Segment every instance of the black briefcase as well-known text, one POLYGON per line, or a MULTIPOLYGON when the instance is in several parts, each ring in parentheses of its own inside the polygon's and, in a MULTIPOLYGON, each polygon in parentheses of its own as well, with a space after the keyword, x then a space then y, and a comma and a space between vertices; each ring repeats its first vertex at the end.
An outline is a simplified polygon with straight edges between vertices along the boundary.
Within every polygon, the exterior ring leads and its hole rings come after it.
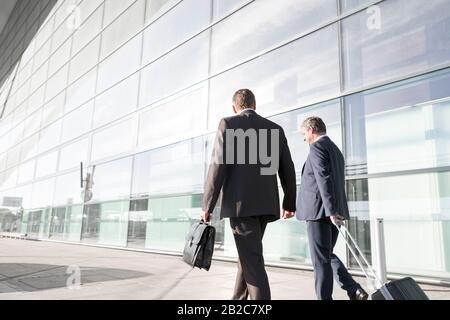
POLYGON ((186 238, 186 241, 183 253, 183 260, 188 264, 193 267, 197 267, 208 271, 210 267, 214 249, 215 233, 216 232, 214 227, 206 223, 202 222, 193 224, 186 238))

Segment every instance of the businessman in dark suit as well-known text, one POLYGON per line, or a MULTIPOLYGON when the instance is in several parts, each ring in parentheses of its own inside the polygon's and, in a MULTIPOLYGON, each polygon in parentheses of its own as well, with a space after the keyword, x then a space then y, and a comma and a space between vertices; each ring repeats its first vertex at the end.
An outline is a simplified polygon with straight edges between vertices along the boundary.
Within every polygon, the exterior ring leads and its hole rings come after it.
POLYGON ((344 158, 339 149, 326 134, 326 125, 319 117, 310 117, 303 122, 300 128, 304 136, 304 141, 310 145, 310 151, 302 171, 301 183, 297 205, 297 218, 307 222, 307 230, 312 262, 314 268, 316 296, 320 300, 332 300, 333 278, 337 281, 342 289, 346 290, 350 300, 366 300, 369 296, 352 277, 342 262, 333 252, 340 231, 333 224, 340 226, 344 224, 344 220, 350 219, 345 190, 345 165, 344 158))
POLYGON ((240 89, 233 95, 232 104, 235 116, 223 118, 220 122, 216 137, 212 160, 205 183, 201 219, 208 222, 222 189, 220 218, 229 218, 239 258, 238 263, 238 270, 232 299, 246 300, 249 295, 252 300, 270 300, 271 296, 269 284, 264 264, 262 240, 267 223, 279 220, 281 215, 282 219, 292 218, 295 214, 296 181, 294 165, 283 129, 278 125, 262 117, 256 113, 256 102, 254 94, 249 89, 240 89), (284 194, 281 213, 277 181, 277 173, 279 177, 284 194))

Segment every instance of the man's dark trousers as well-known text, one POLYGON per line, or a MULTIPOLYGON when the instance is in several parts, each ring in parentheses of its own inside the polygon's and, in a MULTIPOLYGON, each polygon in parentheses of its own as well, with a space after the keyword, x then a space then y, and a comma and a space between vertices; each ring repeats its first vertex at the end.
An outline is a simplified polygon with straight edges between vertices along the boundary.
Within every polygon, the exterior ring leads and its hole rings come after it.
POLYGON ((309 243, 312 262, 314 268, 315 284, 317 299, 322 300, 332 300, 333 284, 333 279, 336 279, 342 289, 346 291, 350 298, 360 287, 348 272, 347 269, 337 256, 333 252, 339 233, 338 229, 332 223, 328 217, 323 219, 307 221, 307 231, 309 243))
POLYGON ((249 294, 255 300, 271 300, 271 294, 267 274, 264 267, 263 248, 262 241, 264 233, 268 220, 268 216, 251 216, 249 217, 234 217, 230 218, 230 224, 234 237, 239 257, 235 288, 232 299, 235 300, 247 300, 249 294))

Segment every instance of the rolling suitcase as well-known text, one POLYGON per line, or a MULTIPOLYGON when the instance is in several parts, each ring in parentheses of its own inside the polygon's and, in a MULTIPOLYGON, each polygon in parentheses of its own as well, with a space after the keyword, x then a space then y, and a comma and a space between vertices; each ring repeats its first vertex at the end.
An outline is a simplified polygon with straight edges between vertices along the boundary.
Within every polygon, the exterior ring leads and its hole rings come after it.
POLYGON ((356 242, 346 227, 342 226, 340 227, 336 225, 342 237, 346 243, 353 256, 362 270, 367 279, 371 280, 358 257, 352 247, 352 246, 356 249, 376 281, 377 290, 371 295, 371 300, 430 300, 417 283, 410 277, 403 278, 398 280, 394 280, 386 283, 382 283, 378 276, 363 254, 356 242), (348 239, 351 239, 352 245, 349 242, 348 239))

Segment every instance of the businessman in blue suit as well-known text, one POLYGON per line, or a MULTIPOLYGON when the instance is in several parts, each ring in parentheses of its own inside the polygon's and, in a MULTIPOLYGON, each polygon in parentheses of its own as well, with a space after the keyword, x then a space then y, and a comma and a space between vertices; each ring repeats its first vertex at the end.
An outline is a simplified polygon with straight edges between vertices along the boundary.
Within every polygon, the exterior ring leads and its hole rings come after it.
POLYGON ((342 262, 333 252, 340 231, 332 224, 343 225, 345 220, 350 219, 345 190, 345 164, 343 155, 339 149, 326 134, 326 125, 319 117, 310 117, 303 122, 300 128, 304 137, 304 141, 310 145, 310 151, 302 170, 301 184, 298 196, 296 218, 306 222, 309 244, 314 271, 316 295, 319 300, 332 300, 333 284, 333 277, 337 281, 342 289, 346 290, 350 300, 366 300, 369 296, 352 277, 342 262))

